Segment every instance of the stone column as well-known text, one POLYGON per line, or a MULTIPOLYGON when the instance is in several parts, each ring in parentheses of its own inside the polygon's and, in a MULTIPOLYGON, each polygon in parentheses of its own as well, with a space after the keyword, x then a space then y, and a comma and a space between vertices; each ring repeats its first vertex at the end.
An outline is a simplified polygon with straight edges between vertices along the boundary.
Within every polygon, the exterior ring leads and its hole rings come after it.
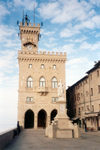
POLYGON ((47 128, 50 124, 50 116, 47 116, 46 126, 47 128))
POLYGON ((34 129, 37 129, 38 119, 37 120, 37 115, 35 115, 34 120, 34 129))

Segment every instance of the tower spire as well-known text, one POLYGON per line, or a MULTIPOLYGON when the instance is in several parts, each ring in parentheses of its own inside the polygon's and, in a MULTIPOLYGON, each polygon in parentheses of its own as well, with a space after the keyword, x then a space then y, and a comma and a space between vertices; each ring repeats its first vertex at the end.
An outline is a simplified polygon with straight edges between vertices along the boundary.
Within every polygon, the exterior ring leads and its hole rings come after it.
POLYGON ((35 1, 34 3, 34 9, 33 20, 34 25, 35 23, 35 1))
POLYGON ((23 14, 22 23, 24 26, 24 11, 23 9, 23 14))

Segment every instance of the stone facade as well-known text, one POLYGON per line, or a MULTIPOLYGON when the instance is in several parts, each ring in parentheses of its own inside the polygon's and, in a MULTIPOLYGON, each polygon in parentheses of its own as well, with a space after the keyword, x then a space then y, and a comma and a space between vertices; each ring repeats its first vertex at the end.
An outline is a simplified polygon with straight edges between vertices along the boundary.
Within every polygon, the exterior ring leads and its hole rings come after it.
MULTIPOLYGON (((25 24, 20 23, 19 29, 20 29, 21 48, 22 49, 18 51, 19 74, 19 78, 18 103, 18 120, 20 125, 24 128, 32 128, 36 129, 39 127, 46 127, 49 125, 56 115, 59 107, 59 105, 57 102, 58 98, 58 94, 57 87, 59 81, 62 80, 62 83, 65 83, 65 71, 66 53, 65 53, 38 51, 38 46, 40 31, 40 24, 36 25, 36 24, 31 25, 30 23, 25 22, 25 24)), ((64 98, 66 98, 66 90, 64 87, 64 98)))
POLYGON ((73 115, 69 117, 80 118, 81 122, 81 126, 85 127, 84 126, 84 122, 85 122, 88 129, 92 130, 96 130, 100 129, 100 61, 98 61, 93 68, 88 71, 86 76, 70 87, 68 88, 67 93, 68 102, 69 114, 71 114, 73 115))

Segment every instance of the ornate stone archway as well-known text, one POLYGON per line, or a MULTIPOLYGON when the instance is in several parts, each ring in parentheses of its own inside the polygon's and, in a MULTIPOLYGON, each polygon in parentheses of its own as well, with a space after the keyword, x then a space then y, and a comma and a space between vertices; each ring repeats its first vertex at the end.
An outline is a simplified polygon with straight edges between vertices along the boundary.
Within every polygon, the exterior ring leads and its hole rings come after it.
POLYGON ((26 111, 25 115, 24 124, 24 128, 34 128, 34 112, 30 109, 26 111))
POLYGON ((46 126, 47 118, 47 114, 45 110, 43 109, 41 109, 38 113, 38 127, 40 127, 45 128, 46 126))

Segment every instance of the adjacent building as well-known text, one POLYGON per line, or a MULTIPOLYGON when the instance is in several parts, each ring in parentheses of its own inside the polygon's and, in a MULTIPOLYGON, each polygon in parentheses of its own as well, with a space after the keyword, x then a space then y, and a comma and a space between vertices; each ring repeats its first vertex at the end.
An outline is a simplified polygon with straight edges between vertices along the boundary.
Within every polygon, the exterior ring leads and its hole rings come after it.
POLYGON ((84 126, 84 122, 89 130, 96 130, 100 129, 100 61, 97 61, 93 68, 88 71, 86 76, 80 80, 70 87, 68 88, 67 93, 67 101, 68 113, 71 118, 78 119, 78 117, 81 121, 81 126, 84 126))
MULTIPOLYGON (((49 125, 56 115, 59 107, 59 103, 56 103, 58 99, 58 93, 57 88, 59 81, 62 81, 62 83, 65 83, 65 71, 66 53, 38 51, 38 44, 40 36, 40 24, 34 24, 32 25, 29 21, 26 14, 25 18, 25 22, 21 22, 19 26, 20 34, 19 32, 21 43, 21 50, 18 51, 19 74, 19 80, 18 101, 18 120, 20 125, 24 128, 34 128, 36 129, 40 127, 46 127, 49 125)), ((64 98, 66 98, 66 89, 64 89, 64 98)))

